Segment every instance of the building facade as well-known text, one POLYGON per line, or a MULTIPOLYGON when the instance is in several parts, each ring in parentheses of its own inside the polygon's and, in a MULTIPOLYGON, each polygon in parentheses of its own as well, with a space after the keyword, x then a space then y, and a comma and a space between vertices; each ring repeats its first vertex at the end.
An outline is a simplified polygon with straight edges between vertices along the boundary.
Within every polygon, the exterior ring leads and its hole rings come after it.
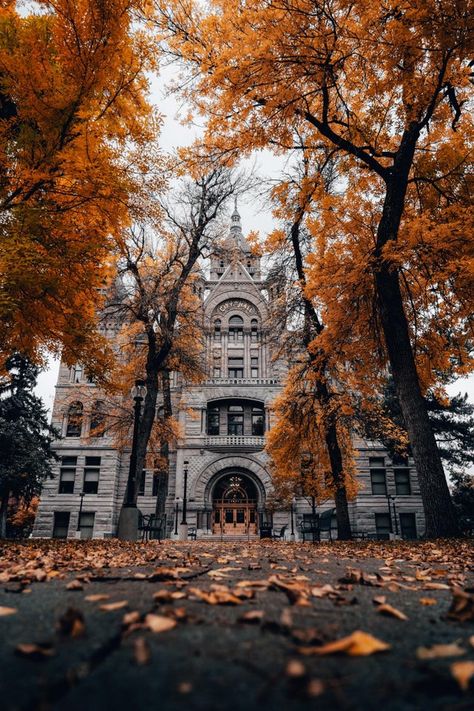
MULTIPOLYGON (((291 511, 269 511, 272 485, 265 448, 266 433, 273 424, 272 403, 282 387, 286 371, 286 363, 275 358, 268 332, 270 295, 261 271, 260 259, 252 253, 243 235, 239 213, 235 207, 228 236, 221 250, 210 258, 210 273, 200 284, 204 323, 205 354, 208 379, 197 385, 184 384, 176 374, 172 374, 172 396, 175 415, 180 421, 182 436, 171 455, 166 511, 166 535, 173 537, 182 518, 183 497, 187 500, 187 523, 196 530, 197 537, 255 537, 269 524, 277 531, 298 538, 305 518, 311 515, 309 503, 305 498, 296 498, 291 511)), ((126 489, 130 452, 119 453, 108 436, 93 436, 97 419, 102 417, 100 396, 87 398, 88 405, 78 397, 86 386, 92 390, 97 386, 88 382, 81 366, 70 369, 61 363, 53 411, 53 422, 63 434, 56 447, 59 461, 54 478, 45 482, 33 534, 37 537, 111 537, 116 535, 118 520, 126 489)), ((391 534, 412 538, 420 536, 425 528, 416 472, 409 461, 392 461, 378 443, 357 440, 356 444, 358 477, 360 489, 357 499, 349 504, 352 527, 355 534, 386 538, 391 534)), ((145 515, 155 512, 159 478, 152 472, 144 472, 140 485, 138 507, 145 515)), ((112 317, 103 324, 107 336, 113 340, 119 326, 112 317)), ((319 512, 334 506, 328 501, 319 512)))

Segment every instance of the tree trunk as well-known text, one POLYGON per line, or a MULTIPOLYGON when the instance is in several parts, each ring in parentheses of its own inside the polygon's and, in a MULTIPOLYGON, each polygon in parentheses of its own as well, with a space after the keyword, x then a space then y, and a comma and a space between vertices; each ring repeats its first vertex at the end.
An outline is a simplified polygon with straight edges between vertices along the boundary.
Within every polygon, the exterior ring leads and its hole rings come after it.
POLYGON ((427 537, 452 537, 459 533, 458 525, 437 445, 428 414, 426 403, 421 391, 408 329, 397 272, 382 268, 376 275, 377 292, 382 326, 393 377, 415 462, 425 514, 427 537))
POLYGON ((403 212, 409 174, 419 133, 418 124, 412 124, 405 132, 390 176, 386 181, 387 187, 382 216, 378 228, 375 254, 379 261, 375 274, 375 282, 381 323, 393 377, 414 457, 426 519, 426 537, 452 537, 459 533, 455 512, 451 499, 435 438, 429 419, 426 402, 421 391, 400 285, 398 270, 386 262, 383 257, 383 248, 390 241, 396 241, 403 212))
MULTIPOLYGON (((155 511, 158 518, 164 516, 166 500, 168 494, 169 478, 169 444, 167 440, 163 440, 160 451, 161 456, 165 460, 165 464, 160 473, 158 484, 157 498, 155 511)), ((168 370, 164 370, 162 374, 163 406, 163 415, 165 421, 172 417, 172 409, 170 383, 170 375, 168 370)))
MULTIPOLYGON (((335 489, 334 496, 336 511, 338 539, 345 540, 352 540, 352 534, 348 508, 347 493, 344 477, 342 455, 339 443, 337 429, 334 422, 329 422, 326 427, 325 440, 328 451, 331 468, 331 473, 335 489)), ((304 214, 303 207, 291 228, 291 238, 295 259, 295 264, 301 287, 302 299, 304 306, 304 332, 303 341, 311 363, 315 362, 316 356, 310 348, 314 334, 321 334, 323 327, 312 301, 305 294, 306 276, 300 242, 300 229, 304 214)), ((320 368, 320 374, 316 389, 316 396, 323 408, 328 406, 330 395, 330 390, 323 369, 320 368)))
POLYGON ((6 538, 7 515, 8 511, 8 503, 10 495, 8 491, 2 495, 0 506, 0 539, 6 538))
POLYGON ((343 472, 343 467, 342 456, 338 441, 336 427, 334 424, 330 424, 327 429, 325 436, 326 444, 329 454, 332 475, 335 486, 335 501, 337 524, 338 540, 352 540, 352 535, 346 489, 343 472))

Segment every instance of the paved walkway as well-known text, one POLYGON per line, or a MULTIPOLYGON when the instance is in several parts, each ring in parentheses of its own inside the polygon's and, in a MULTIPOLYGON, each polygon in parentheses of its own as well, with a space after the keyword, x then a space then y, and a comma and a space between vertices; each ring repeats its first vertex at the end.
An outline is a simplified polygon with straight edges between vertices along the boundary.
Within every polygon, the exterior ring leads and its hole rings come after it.
POLYGON ((177 710, 330 709, 474 709, 474 567, 472 543, 331 544, 173 542, 132 545, 113 542, 33 542, 3 545, 0 567, 1 707, 6 711, 144 709, 177 710), (357 630, 371 636, 352 635, 357 630))

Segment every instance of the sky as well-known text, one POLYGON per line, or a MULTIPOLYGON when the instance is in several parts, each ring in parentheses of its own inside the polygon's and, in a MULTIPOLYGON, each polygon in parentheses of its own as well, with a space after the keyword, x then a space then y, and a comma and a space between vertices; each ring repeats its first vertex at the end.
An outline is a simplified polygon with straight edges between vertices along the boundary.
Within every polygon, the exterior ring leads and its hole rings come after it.
MULTIPOLYGON (((172 76, 173 68, 169 66, 162 71, 161 77, 151 77, 151 100, 165 119, 161 134, 161 146, 166 152, 171 152, 178 147, 191 144, 198 137, 202 130, 202 126, 197 123, 192 126, 182 124, 180 120, 180 112, 181 108, 174 97, 166 92, 166 86, 172 76)), ((244 234, 253 229, 263 235, 271 231, 273 227, 272 216, 266 204, 258 197, 249 195, 246 200, 240 199, 239 204, 239 211, 241 215, 244 234)), ((282 159, 274 156, 269 151, 260 151, 251 160, 243 161, 242 167, 246 170, 252 170, 266 178, 276 177, 283 164, 282 159)), ((40 374, 35 392, 41 396, 46 407, 51 412, 54 396, 54 390, 59 368, 59 361, 51 358, 48 369, 40 374)), ((463 378, 448 386, 448 393, 452 395, 467 392, 470 401, 474 401, 474 375, 467 378, 463 378)))

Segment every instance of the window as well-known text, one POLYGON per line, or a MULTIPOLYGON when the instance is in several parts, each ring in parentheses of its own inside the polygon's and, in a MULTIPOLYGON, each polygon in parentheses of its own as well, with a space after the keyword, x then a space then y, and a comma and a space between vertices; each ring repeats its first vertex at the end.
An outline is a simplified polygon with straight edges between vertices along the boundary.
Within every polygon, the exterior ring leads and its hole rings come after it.
POLYGON ((216 341, 220 341, 221 339, 221 321, 222 320, 218 319, 214 322, 214 340, 216 341))
POLYGON ((146 474, 146 470, 142 470, 141 475, 139 479, 138 486, 138 495, 140 496, 144 496, 145 494, 146 474))
POLYGON ((382 513, 378 514, 375 514, 375 519, 377 538, 380 540, 388 540, 391 530, 391 526, 390 515, 387 513, 382 513))
POLYGON ((213 377, 216 378, 220 378, 221 376, 221 368, 218 366, 214 366, 213 371, 213 377))
POLYGON ((251 324, 251 341, 256 342, 258 339, 258 322, 256 319, 252 319, 251 324))
POLYGON ((93 535, 94 522, 95 518, 95 512, 81 512, 79 519, 79 529, 81 533, 81 539, 91 539, 93 535))
POLYGON ((244 410, 242 406, 238 405, 229 405, 228 410, 228 435, 243 435, 244 431, 244 410))
POLYGON ((71 368, 70 377, 70 382, 75 383, 80 383, 82 380, 83 375, 84 371, 83 367, 81 364, 77 364, 71 368))
POLYGON ((70 516, 70 512, 66 512, 54 511, 54 517, 53 532, 52 537, 55 538, 63 539, 67 538, 69 525, 70 516))
POLYGON ((417 539, 416 520, 416 515, 413 513, 400 513, 400 520, 401 534, 403 539, 417 539))
POLYGON ((104 435, 105 425, 105 404, 101 401, 96 401, 93 406, 90 423, 90 435, 93 437, 101 437, 104 435))
POLYGON ((258 368, 258 357, 251 357, 251 377, 254 378, 258 378, 259 373, 258 368))
POLYGON ((373 457, 369 458, 370 476, 371 476, 372 494, 377 495, 387 495, 386 480, 386 472, 385 468, 384 457, 373 457))
POLYGON ((85 460, 83 492, 89 494, 96 494, 98 491, 98 486, 100 471, 101 457, 91 456, 86 456, 85 460))
POLYGON ((397 495, 411 495, 410 472, 408 468, 404 469, 394 469, 395 486, 397 495))
POLYGON ((257 436, 264 436, 264 427, 265 423, 264 412, 263 408, 257 407, 252 407, 252 435, 257 436))
POLYGON ((243 341, 243 321, 242 317, 238 316, 232 316, 229 320, 229 341, 243 341))
POLYGON ((223 269, 225 265, 224 261, 225 260, 221 259, 219 261, 219 268, 223 269))
POLYGON ((61 458, 60 477, 58 494, 72 494, 74 491, 74 485, 76 472, 77 458, 76 456, 65 456, 61 458))
POLYGON ((81 402, 73 402, 69 407, 67 417, 66 437, 80 437, 82 432, 83 406, 81 402))
POLYGON ((220 435, 220 412, 218 406, 212 406, 208 408, 207 419, 208 417, 207 427, 207 431, 208 435, 220 435))
POLYGON ((233 378, 243 378, 243 357, 229 357, 228 377, 233 378))

